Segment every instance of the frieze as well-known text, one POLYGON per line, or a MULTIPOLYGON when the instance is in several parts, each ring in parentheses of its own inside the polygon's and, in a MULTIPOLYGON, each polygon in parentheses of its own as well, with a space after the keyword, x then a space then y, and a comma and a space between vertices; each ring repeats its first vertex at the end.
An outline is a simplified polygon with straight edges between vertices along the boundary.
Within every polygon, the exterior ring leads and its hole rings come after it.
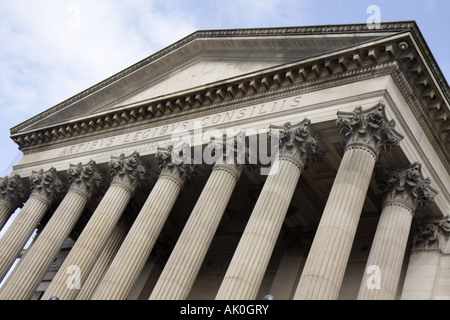
MULTIPOLYGON (((97 130, 106 130, 118 126, 122 127, 155 118, 162 119, 176 115, 182 117, 195 111, 197 113, 206 108, 212 109, 215 104, 226 101, 235 104, 243 97, 254 99, 262 94, 273 94, 281 89, 285 92, 299 86, 314 86, 316 82, 324 77, 333 78, 336 74, 345 77, 348 72, 353 73, 356 69, 366 74, 369 67, 374 71, 379 70, 384 63, 390 62, 400 65, 410 74, 420 77, 414 83, 420 95, 421 100, 427 105, 430 110, 442 110, 433 115, 433 120, 437 123, 449 117, 445 107, 445 103, 438 97, 430 79, 424 73, 425 68, 417 65, 417 54, 406 46, 400 46, 396 41, 376 47, 372 47, 365 52, 356 51, 351 55, 323 59, 300 66, 292 66, 253 78, 245 79, 238 83, 222 85, 196 93, 192 93, 182 97, 175 97, 160 101, 143 102, 129 108, 92 118, 79 120, 69 124, 52 128, 47 128, 40 131, 14 135, 12 137, 15 142, 19 144, 20 148, 62 139, 68 139, 97 130)), ((401 44, 408 43, 402 40, 401 44)))
MULTIPOLYGON (((213 115, 209 115, 191 120, 187 120, 150 128, 133 132, 77 144, 72 146, 56 149, 57 156, 60 157, 98 150, 125 145, 142 142, 162 137, 170 137, 172 135, 194 130, 196 125, 202 128, 206 128, 218 125, 230 123, 236 121, 278 112, 298 107, 301 102, 301 95, 288 98, 282 99, 229 111, 218 113, 213 115)), ((154 143, 154 149, 156 149, 157 143, 154 143)))

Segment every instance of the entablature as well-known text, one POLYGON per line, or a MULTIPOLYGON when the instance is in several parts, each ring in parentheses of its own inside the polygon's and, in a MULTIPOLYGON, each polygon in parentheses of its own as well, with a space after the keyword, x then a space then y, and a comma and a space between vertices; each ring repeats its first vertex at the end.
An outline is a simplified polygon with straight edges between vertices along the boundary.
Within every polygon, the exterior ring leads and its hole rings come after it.
POLYGON ((450 115, 448 99, 417 48, 416 42, 409 32, 371 43, 319 57, 311 58, 297 63, 293 63, 225 81, 179 93, 128 105, 112 110, 33 131, 12 134, 12 138, 25 154, 51 149, 104 137, 113 134, 126 133, 142 128, 152 127, 209 114, 235 109, 248 104, 260 103, 296 93, 301 94, 320 90, 326 88, 387 75, 391 75, 402 90, 409 106, 438 152, 439 156, 450 173, 450 127, 448 119, 450 115))

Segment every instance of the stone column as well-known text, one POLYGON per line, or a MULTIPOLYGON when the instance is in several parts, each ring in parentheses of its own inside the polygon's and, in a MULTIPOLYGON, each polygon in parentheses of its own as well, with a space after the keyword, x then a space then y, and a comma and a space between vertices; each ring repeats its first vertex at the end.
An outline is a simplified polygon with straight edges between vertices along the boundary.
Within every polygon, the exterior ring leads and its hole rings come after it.
POLYGON ((118 251, 129 229, 128 223, 124 221, 119 221, 118 225, 114 228, 107 242, 103 248, 100 255, 96 261, 94 266, 90 272, 88 277, 82 287, 76 299, 79 300, 90 300, 95 291, 98 287, 110 265, 118 251))
POLYGON ((403 137, 394 130, 395 122, 387 120, 383 104, 380 104, 365 111, 360 107, 355 108, 353 113, 338 112, 338 118, 337 123, 342 133, 345 133, 345 151, 325 207, 295 294, 293 299, 331 299, 337 299, 359 221, 366 195, 372 175, 375 163, 382 149, 389 149, 398 144, 403 137))
POLYGON ((11 215, 18 208, 22 207, 25 200, 28 194, 28 188, 24 184, 21 179, 19 175, 15 175, 12 177, 5 177, 0 179, 0 230, 2 229, 8 220, 11 215))
POLYGON ((447 215, 443 220, 429 217, 414 221, 414 226, 411 233, 412 237, 411 250, 400 299, 403 300, 450 300, 450 255, 449 257, 450 249, 449 245, 450 233, 450 221, 447 215))
POLYGON ((306 163, 311 159, 315 159, 323 154, 324 148, 320 146, 317 138, 312 130, 310 121, 306 119, 295 125, 287 123, 282 127, 271 127, 271 131, 280 130, 279 134, 280 150, 279 155, 273 164, 236 250, 215 299, 222 300, 234 299, 243 300, 255 299, 262 281, 274 247, 278 237, 290 203, 301 173, 306 163))
POLYGON ((83 285, 101 252, 111 233, 125 209, 136 188, 144 178, 147 171, 138 153, 134 153, 126 158, 123 154, 118 158, 111 159, 110 166, 111 172, 113 179, 110 186, 71 250, 44 294, 41 300, 47 300, 53 296, 57 297, 61 300, 68 300, 75 299, 78 293, 80 288, 67 283, 75 274, 69 274, 74 270, 79 270, 79 283, 83 285))
POLYGON ((51 264, 63 245, 83 211, 91 195, 102 183, 102 177, 94 161, 92 161, 87 164, 70 165, 68 172, 71 185, 68 192, 36 240, 14 272, 7 280, 3 286, 0 295, 0 300, 23 300, 30 299, 42 280, 51 264))
POLYGON ((389 173, 377 177, 380 188, 384 194, 383 207, 375 235, 358 295, 358 300, 393 300, 396 296, 400 275, 413 217, 417 206, 423 206, 434 199, 436 191, 430 187, 430 180, 423 178, 421 171, 421 164, 414 163, 405 169, 396 169, 389 173))
POLYGON ((173 146, 169 146, 168 150, 160 150, 156 155, 161 172, 157 181, 126 237, 121 247, 104 277, 92 298, 94 300, 104 300, 108 299, 119 300, 123 300, 127 297, 144 266, 181 190, 186 179, 192 170, 189 158, 187 164, 183 161, 179 162, 172 158, 173 146))
POLYGON ((6 231, 0 239, 0 279, 3 279, 19 254, 43 217, 53 202, 61 192, 63 187, 61 182, 58 177, 56 169, 52 168, 45 172, 42 170, 33 172, 30 179, 31 183, 31 195, 6 231))
POLYGON ((227 205, 243 169, 243 164, 238 164, 234 157, 236 153, 242 151, 243 147, 236 144, 230 146, 228 142, 217 141, 213 149, 218 151, 215 157, 215 164, 209 178, 174 248, 149 298, 151 300, 181 300, 187 297, 193 285, 227 205), (223 161, 224 154, 226 159, 231 161, 223 161))

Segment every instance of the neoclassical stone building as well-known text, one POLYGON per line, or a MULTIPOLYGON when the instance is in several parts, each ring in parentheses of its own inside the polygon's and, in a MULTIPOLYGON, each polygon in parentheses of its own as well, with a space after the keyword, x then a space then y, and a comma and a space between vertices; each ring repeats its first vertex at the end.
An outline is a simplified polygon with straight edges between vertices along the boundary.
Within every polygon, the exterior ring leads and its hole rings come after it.
POLYGON ((18 214, 0 239, 0 276, 3 280, 18 256, 20 260, 0 288, 0 299, 239 299, 261 299, 269 294, 281 299, 449 299, 450 235, 450 152, 450 89, 414 21, 383 23, 377 28, 362 24, 280 28, 198 31, 11 129, 11 137, 25 154, 8 177, 0 179, 0 227, 18 207, 18 214), (33 241, 26 251, 22 248, 36 229, 33 241))

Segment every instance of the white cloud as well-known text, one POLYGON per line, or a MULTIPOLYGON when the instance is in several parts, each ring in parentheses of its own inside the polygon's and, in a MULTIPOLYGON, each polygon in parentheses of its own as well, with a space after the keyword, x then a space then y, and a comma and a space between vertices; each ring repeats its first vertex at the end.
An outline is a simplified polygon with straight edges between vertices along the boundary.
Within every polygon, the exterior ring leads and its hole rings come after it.
POLYGON ((181 20, 178 13, 160 13, 154 11, 153 3, 149 1, 120 2, 116 1, 45 1, 33 2, 20 0, 3 4, 0 15, 1 25, 0 37, 4 45, 0 57, 1 65, 3 72, 1 80, 2 100, 9 99, 18 107, 5 112, 9 115, 23 114, 25 120, 28 111, 33 115, 67 98, 92 85, 140 60, 194 30, 194 26, 188 21, 181 20))
POLYGON ((100 0, 95 1, 81 0, 43 0, 37 1, 18 0, 0 3, 0 39, 2 46, 0 53, 0 104, 3 114, 12 120, 13 126, 104 79, 199 29, 199 24, 216 27, 217 23, 242 27, 272 25, 283 25, 283 21, 291 21, 297 17, 299 26, 306 16, 301 9, 306 1, 282 0, 235 0, 232 5, 219 1, 167 1, 163 2, 143 0, 122 1, 100 0), (202 8, 208 8, 206 14, 200 14, 202 8))
POLYGON ((196 30, 194 25, 189 19, 183 19, 183 11, 170 11, 155 7, 156 1, 141 0, 121 1, 99 0, 95 1, 79 0, 43 0, 37 1, 17 0, 8 2, 4 1, 0 3, 0 111, 2 115, 0 122, 0 144, 9 156, 0 159, 0 171, 7 171, 17 152, 17 148, 9 138, 9 128, 18 124, 120 71, 196 30))

